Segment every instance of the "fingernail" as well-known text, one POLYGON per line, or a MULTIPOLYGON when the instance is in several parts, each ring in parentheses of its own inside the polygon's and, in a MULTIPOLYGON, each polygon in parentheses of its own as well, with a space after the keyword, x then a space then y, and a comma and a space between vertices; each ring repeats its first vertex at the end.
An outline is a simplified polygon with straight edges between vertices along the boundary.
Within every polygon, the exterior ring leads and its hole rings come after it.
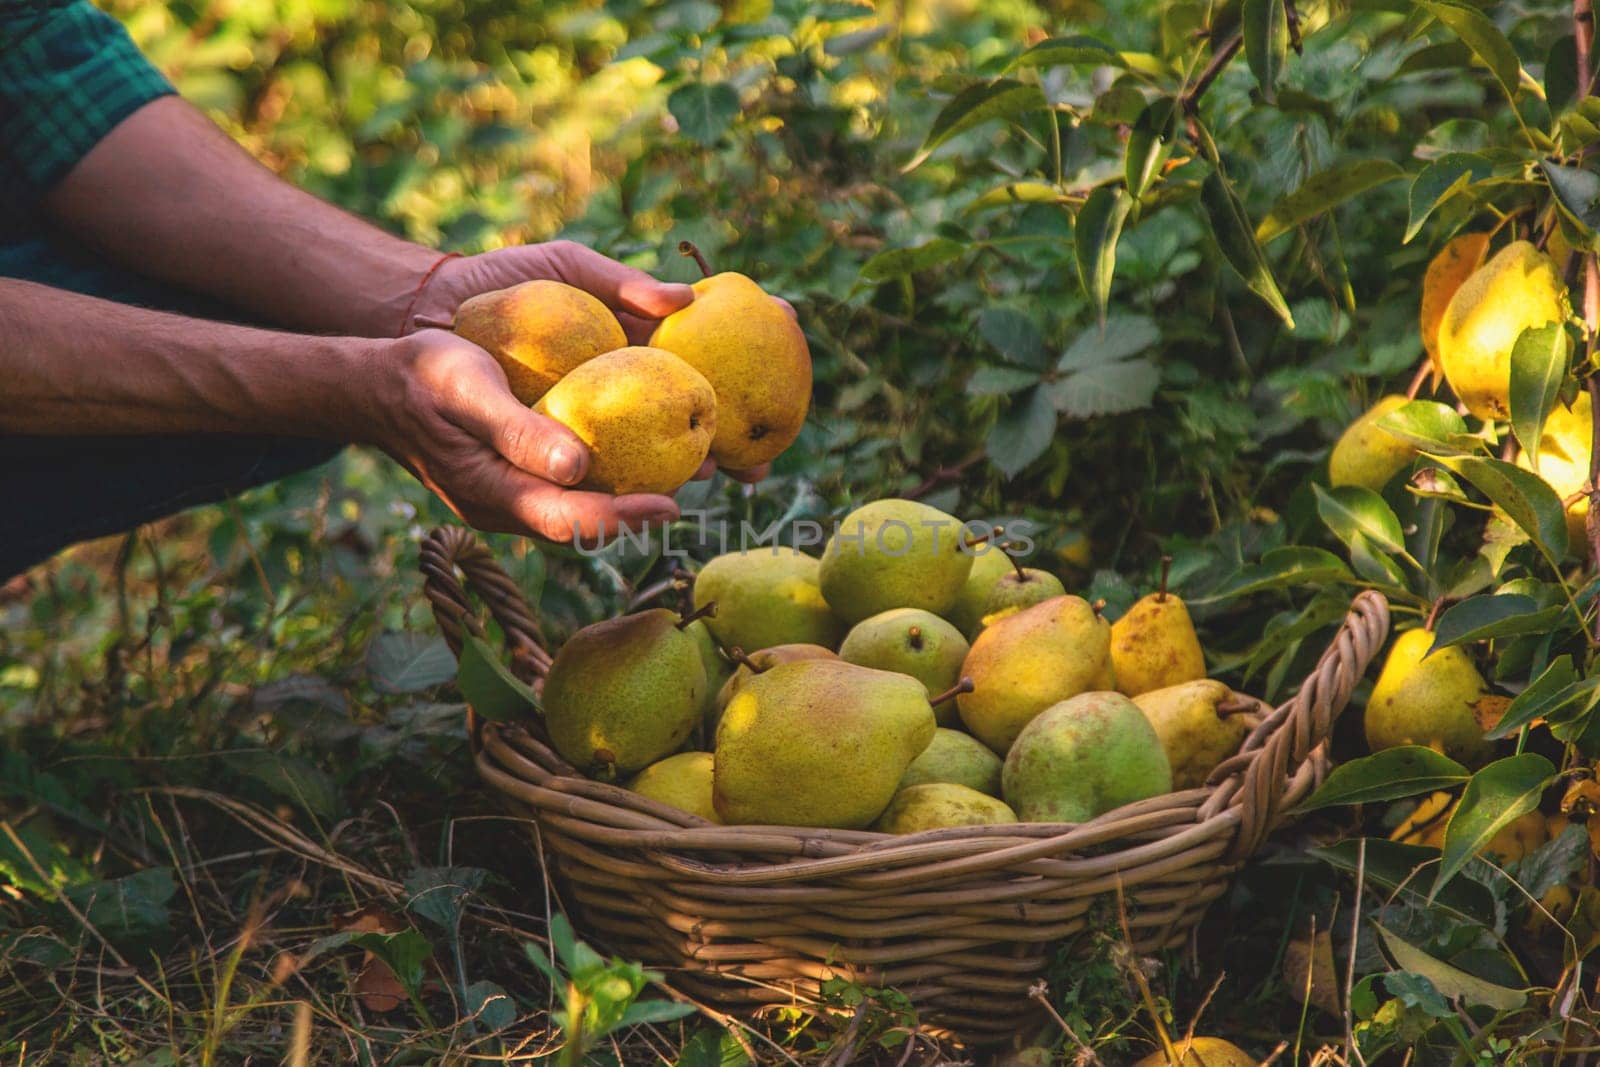
POLYGON ((582 473, 584 458, 580 451, 568 445, 556 445, 551 450, 548 462, 548 471, 552 479, 561 484, 572 484, 578 481, 582 473))

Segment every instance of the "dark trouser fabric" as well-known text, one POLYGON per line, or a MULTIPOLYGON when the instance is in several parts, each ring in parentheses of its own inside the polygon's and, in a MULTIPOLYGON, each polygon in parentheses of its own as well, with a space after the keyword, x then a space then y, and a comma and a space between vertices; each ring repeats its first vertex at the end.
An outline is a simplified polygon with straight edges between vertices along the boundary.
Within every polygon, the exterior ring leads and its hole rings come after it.
MULTIPOLYGON (((69 544, 131 528, 197 505, 218 501, 244 490, 326 462, 339 452, 338 445, 304 439, 235 435, 47 437, 0 434, 0 582, 44 560, 69 544)), ((63 238, 14 221, 0 227, 0 277, 20 278, 95 296, 215 318, 231 317, 200 299, 107 266, 63 238)))

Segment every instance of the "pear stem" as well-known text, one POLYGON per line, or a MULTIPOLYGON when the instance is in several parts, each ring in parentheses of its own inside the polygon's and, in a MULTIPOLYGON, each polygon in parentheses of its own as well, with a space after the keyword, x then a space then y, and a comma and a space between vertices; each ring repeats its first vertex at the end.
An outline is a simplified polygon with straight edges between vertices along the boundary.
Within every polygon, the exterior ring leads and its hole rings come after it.
POLYGON ((989 532, 966 539, 964 545, 969 548, 984 544, 996 538, 1002 537, 1005 531, 1003 526, 995 526, 989 532))
POLYGON ((1016 546, 1014 542, 1006 541, 997 546, 1005 553, 1007 558, 1014 568, 1018 583, 1026 583, 1032 580, 1023 567, 1019 558, 1010 552, 1011 548, 1016 546))
POLYGON ((432 328, 450 330, 454 328, 453 321, 448 321, 421 314, 412 317, 412 327, 417 328, 432 328))
POLYGON ((942 693, 929 698, 929 705, 935 707, 962 694, 974 692, 974 683, 970 677, 962 677, 958 683, 950 689, 942 693))
POLYGON ((1098 598, 1090 605, 1096 616, 1102 616, 1107 604, 1106 598, 1098 598))
POLYGON ((671 587, 678 595, 679 605, 678 609, 680 616, 687 617, 693 612, 692 594, 694 574, 683 567, 674 567, 671 573, 671 587))
POLYGON ((727 650, 727 655, 730 660, 743 666, 754 674, 760 674, 769 668, 755 664, 747 653, 739 645, 727 650))
POLYGON ((922 629, 918 626, 914 626, 908 629, 909 642, 913 650, 921 650, 923 646, 922 637, 922 629))
POLYGON ((678 248, 680 255, 693 258, 705 278, 714 274, 712 269, 704 255, 693 242, 687 240, 679 241, 678 248))
POLYGON ((1169 554, 1161 556, 1161 565, 1158 589, 1158 601, 1164 602, 1168 595, 1168 584, 1173 557, 1169 554))
POLYGON ((709 601, 699 608, 682 615, 675 627, 682 631, 693 622, 703 618, 716 616, 716 601, 709 601))
POLYGON ((1437 618, 1447 606, 1455 602, 1458 598, 1447 596, 1441 596, 1433 603, 1422 627, 1429 632, 1433 631, 1437 618))

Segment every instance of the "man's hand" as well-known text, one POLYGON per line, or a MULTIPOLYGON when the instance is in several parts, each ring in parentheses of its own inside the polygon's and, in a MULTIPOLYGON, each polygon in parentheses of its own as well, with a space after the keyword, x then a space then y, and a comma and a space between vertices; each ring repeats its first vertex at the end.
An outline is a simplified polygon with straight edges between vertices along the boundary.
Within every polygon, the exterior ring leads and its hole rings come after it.
MULTIPOLYGON (((617 316, 631 344, 646 344, 661 319, 694 301, 694 292, 688 284, 663 282, 572 241, 561 240, 515 247, 444 261, 417 301, 408 331, 418 329, 418 322, 449 322, 460 304, 471 297, 537 279, 556 280, 583 290, 600 299, 617 316)), ((753 469, 726 471, 733 479, 749 483, 760 481, 770 471, 770 463, 753 469)), ((695 477, 708 478, 715 471, 715 464, 709 460, 695 477)))
POLYGON ((562 424, 530 410, 511 394, 505 376, 491 355, 444 330, 425 330, 384 346, 376 379, 381 383, 370 396, 374 441, 409 470, 465 521, 482 530, 537 535, 554 541, 593 540, 677 518, 678 510, 671 497, 646 494, 618 496, 569 489, 585 475, 589 458, 585 445, 562 424))

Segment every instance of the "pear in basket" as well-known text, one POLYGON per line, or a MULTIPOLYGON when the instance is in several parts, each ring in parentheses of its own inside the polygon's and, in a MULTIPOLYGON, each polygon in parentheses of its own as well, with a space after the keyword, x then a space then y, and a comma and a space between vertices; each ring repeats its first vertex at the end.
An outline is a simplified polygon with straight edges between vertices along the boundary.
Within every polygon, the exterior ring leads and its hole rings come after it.
POLYGON ((904 834, 951 827, 1016 823, 1015 813, 1001 800, 961 785, 949 783, 930 783, 903 788, 895 794, 888 807, 872 827, 884 833, 904 834))
POLYGON ((634 792, 701 817, 713 823, 720 821, 712 803, 713 756, 710 752, 695 751, 678 753, 653 763, 637 774, 626 786, 634 792))
POLYGON ((714 601, 718 611, 706 624, 724 648, 740 647, 748 652, 786 644, 809 644, 835 647, 843 631, 819 588, 819 560, 786 546, 766 546, 718 556, 704 565, 694 579, 693 596, 696 609, 714 601))
POLYGON ((939 510, 912 500, 884 499, 861 506, 843 518, 824 550, 820 566, 821 591, 837 616, 852 624, 892 608, 917 607, 941 615, 952 608, 965 585, 974 561, 959 520, 939 510))
POLYGON ((991 541, 973 548, 973 561, 967 579, 952 605, 942 614, 970 640, 983 628, 982 618, 987 612, 988 598, 1000 579, 1012 571, 1012 564, 1002 546, 991 541))
POLYGON ((683 628, 689 624, 675 612, 656 608, 600 622, 579 630, 558 650, 547 675, 542 696, 545 724, 558 753, 580 771, 605 776, 637 771, 681 747, 700 719, 707 679, 697 640, 683 628))
POLYGON ((1236 753, 1249 728, 1248 717, 1221 706, 1233 698, 1233 692, 1220 681, 1201 679, 1140 694, 1132 698, 1154 728, 1162 743, 1172 768, 1174 789, 1188 789, 1203 785, 1213 769, 1226 758, 1236 753))
POLYGON ((1013 569, 998 579, 986 598, 980 624, 987 626, 1002 618, 1048 599, 1065 594, 1065 589, 1059 577, 1040 569, 1023 567, 1016 556, 1006 555, 1013 569))
POLYGON ((724 683, 716 695, 713 710, 708 716, 706 723, 709 735, 713 736, 723 711, 744 685, 756 675, 780 663, 812 659, 838 659, 837 654, 830 649, 814 644, 787 644, 765 649, 746 655, 736 647, 732 653, 740 658, 737 667, 724 683))
MULTIPOLYGON (((896 608, 870 617, 852 627, 839 648, 839 658, 859 665, 908 675, 922 682, 930 696, 951 689, 960 680, 962 663, 969 649, 968 642, 951 623, 925 610, 914 608, 896 608)), ((954 704, 948 703, 935 710, 941 725, 954 725, 957 716, 954 704)))
POLYGON ((959 730, 940 727, 927 748, 912 761, 900 783, 901 790, 913 785, 933 783, 948 783, 962 785, 988 795, 998 797, 1000 792, 1002 760, 982 742, 959 730))
POLYGON ((1025 727, 1007 755, 1002 776, 1002 796, 1023 821, 1083 822, 1130 803, 1172 791, 1172 770, 1159 736, 1136 704, 1118 693, 1091 692, 1066 700, 1044 711, 1025 727))
POLYGON ((1157 591, 1141 599, 1112 626, 1111 655, 1118 691, 1130 696, 1206 677, 1205 658, 1186 605, 1181 598, 1167 590, 1167 580, 1171 559, 1167 556, 1162 562, 1160 586, 1157 591))
POLYGON ((830 659, 810 659, 779 664, 748 679, 728 704, 716 731, 713 803, 725 823, 865 829, 884 811, 911 761, 927 747, 937 727, 926 689, 915 678, 830 659))
POLYGON ((973 734, 1002 756, 1030 720, 1049 706, 1090 689, 1106 676, 1110 653, 1110 627, 1084 599, 1065 594, 995 621, 979 633, 964 663, 961 674, 972 679, 973 691, 957 697, 960 717, 973 734))

